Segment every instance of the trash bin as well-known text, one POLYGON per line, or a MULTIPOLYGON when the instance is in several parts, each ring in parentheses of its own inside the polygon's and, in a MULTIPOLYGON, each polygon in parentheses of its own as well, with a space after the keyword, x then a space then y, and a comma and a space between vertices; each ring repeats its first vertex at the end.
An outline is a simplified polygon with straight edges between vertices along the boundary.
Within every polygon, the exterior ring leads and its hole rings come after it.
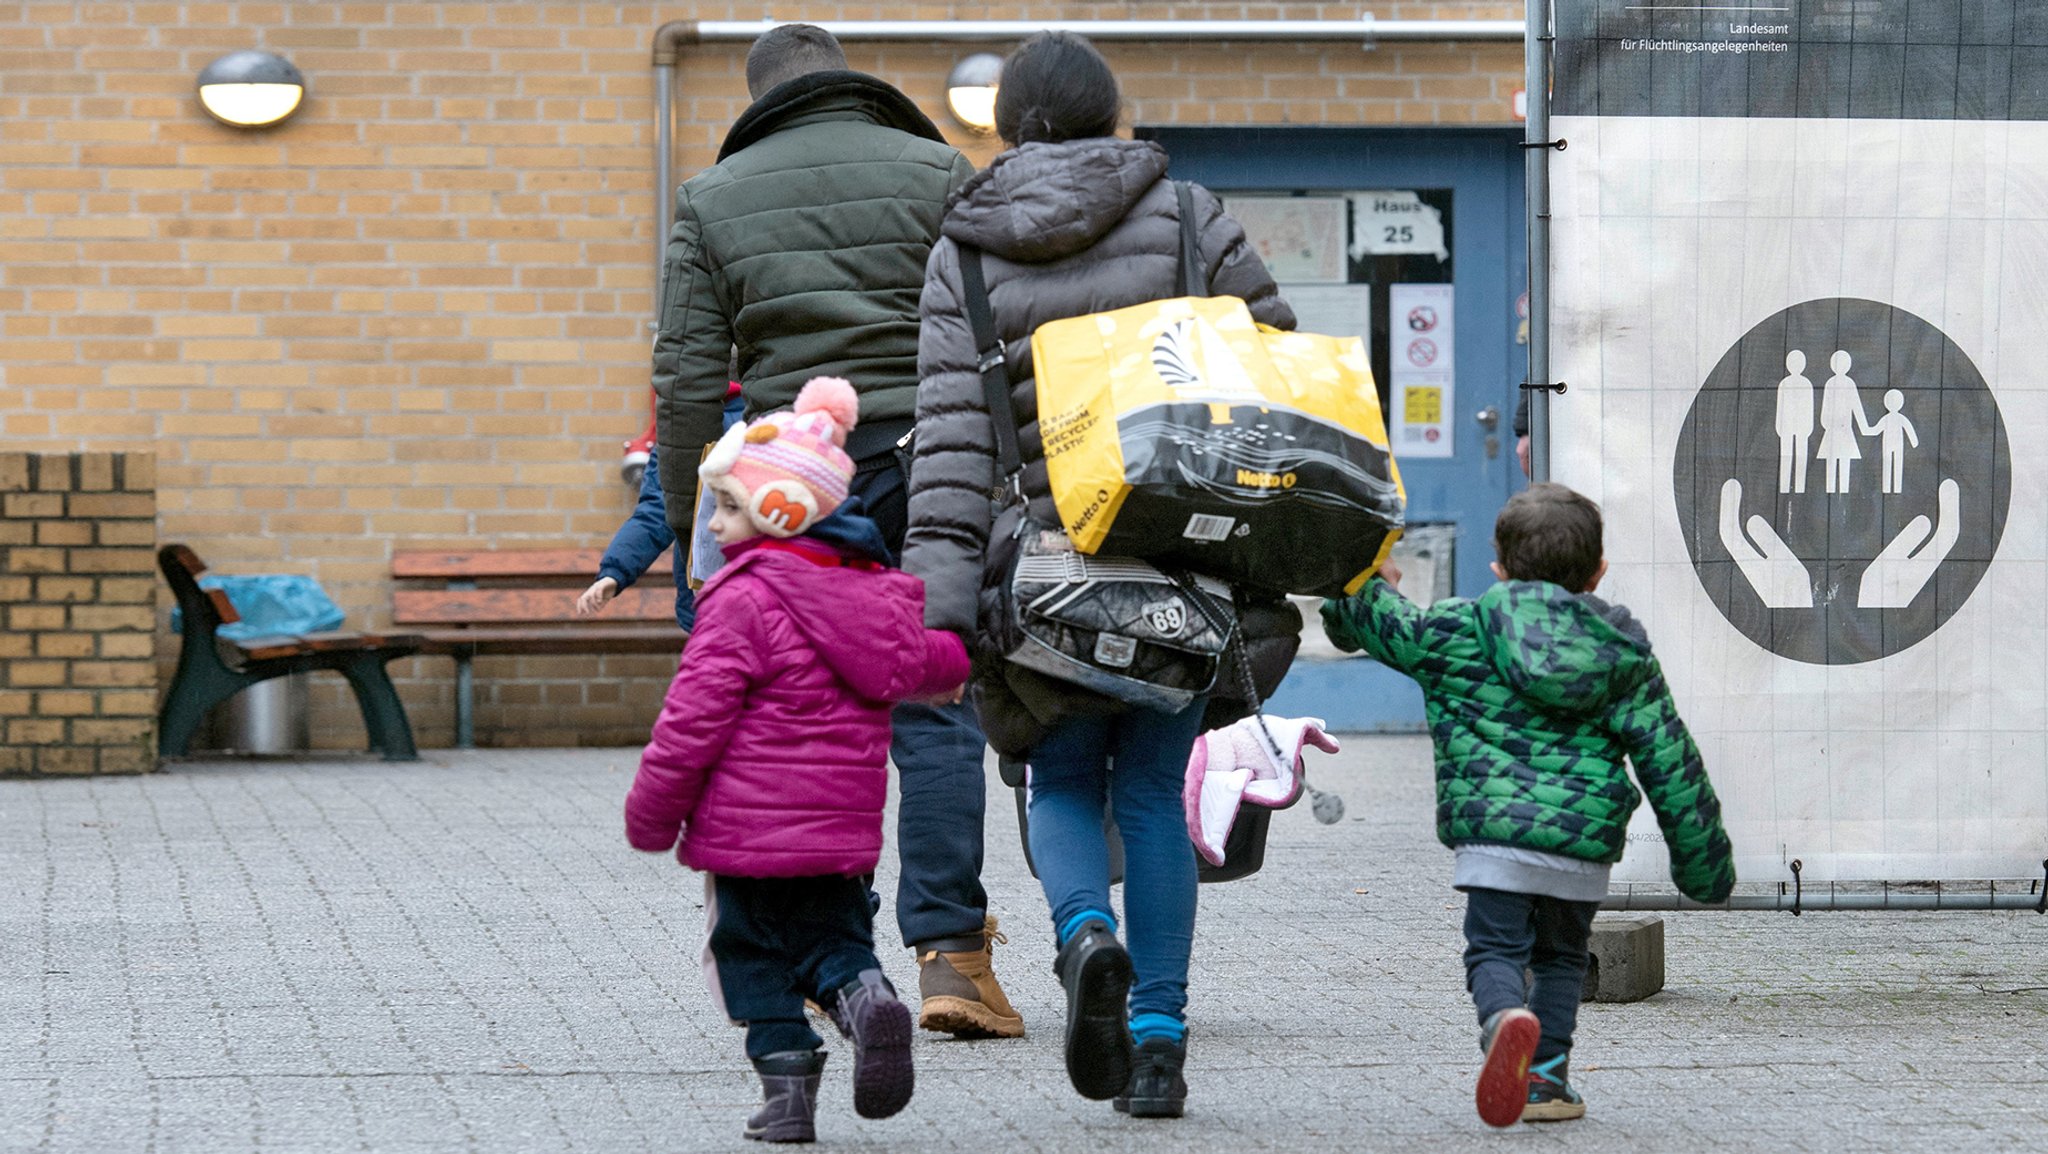
POLYGON ((250 754, 279 754, 305 750, 310 746, 308 677, 304 672, 266 680, 246 688, 213 711, 214 744, 217 748, 250 754))

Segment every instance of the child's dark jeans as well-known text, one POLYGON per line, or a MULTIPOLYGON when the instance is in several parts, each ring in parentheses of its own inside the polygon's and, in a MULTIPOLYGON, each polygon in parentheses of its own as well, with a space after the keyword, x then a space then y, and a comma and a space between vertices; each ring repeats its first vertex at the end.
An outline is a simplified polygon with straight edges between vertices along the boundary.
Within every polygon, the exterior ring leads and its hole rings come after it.
POLYGON ((1466 890, 1468 902, 1465 921, 1467 984, 1482 1025, 1498 1011, 1525 1006, 1539 1018, 1542 1036, 1533 1059, 1539 1063, 1570 1051, 1588 958, 1587 945, 1599 904, 1475 887, 1466 890), (1525 983, 1525 969, 1533 978, 1533 983, 1525 983))
POLYGON ((754 1060, 777 1052, 816 1050, 823 1042, 806 1021, 805 998, 830 1006, 841 987, 855 980, 863 970, 880 969, 872 944, 872 912, 866 879, 848 877, 754 878, 708 875, 706 919, 708 924, 707 979, 728 1018, 747 1025, 746 1054, 754 1060))

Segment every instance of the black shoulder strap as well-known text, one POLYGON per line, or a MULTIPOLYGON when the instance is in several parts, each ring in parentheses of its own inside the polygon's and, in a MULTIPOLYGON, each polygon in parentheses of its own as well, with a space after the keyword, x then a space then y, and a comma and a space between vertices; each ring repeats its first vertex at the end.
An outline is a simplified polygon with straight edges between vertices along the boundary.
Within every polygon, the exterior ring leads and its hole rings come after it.
POLYGON ((1012 482, 1022 470, 1018 428, 1009 386, 1004 343, 997 337, 984 277, 981 252, 977 247, 961 244, 958 248, 965 309, 972 328, 977 354, 977 368, 981 375, 985 399, 995 433, 999 483, 1012 482))
POLYGON ((1205 297, 1209 295, 1206 271, 1202 259, 1199 242, 1199 230, 1189 181, 1175 181, 1179 207, 1180 227, 1180 267, 1177 275, 1176 296, 1192 296, 1205 297))

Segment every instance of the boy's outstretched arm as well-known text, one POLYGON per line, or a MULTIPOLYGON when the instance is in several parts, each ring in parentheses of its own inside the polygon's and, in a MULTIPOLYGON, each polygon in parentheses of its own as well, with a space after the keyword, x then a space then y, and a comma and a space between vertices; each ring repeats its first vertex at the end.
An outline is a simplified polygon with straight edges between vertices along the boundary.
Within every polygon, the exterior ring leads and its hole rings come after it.
POLYGON ((1731 844, 1721 820, 1720 806, 1697 746, 1676 709, 1660 667, 1652 661, 1650 675, 1631 697, 1619 703, 1609 722, 1624 745, 1639 781, 1658 820, 1669 851, 1673 881, 1686 897, 1703 902, 1719 902, 1727 897, 1735 881, 1731 844))
POLYGON ((1425 652, 1422 639, 1426 611, 1406 598, 1377 574, 1360 591, 1347 597, 1326 600, 1321 610, 1325 634, 1338 649, 1348 652, 1362 652, 1397 670, 1411 675, 1425 652))
POLYGON ((650 452, 650 459, 644 472, 635 508, 615 533, 600 562, 597 576, 612 578, 616 585, 615 593, 631 587, 677 540, 666 518, 659 468, 660 454, 657 447, 650 452))

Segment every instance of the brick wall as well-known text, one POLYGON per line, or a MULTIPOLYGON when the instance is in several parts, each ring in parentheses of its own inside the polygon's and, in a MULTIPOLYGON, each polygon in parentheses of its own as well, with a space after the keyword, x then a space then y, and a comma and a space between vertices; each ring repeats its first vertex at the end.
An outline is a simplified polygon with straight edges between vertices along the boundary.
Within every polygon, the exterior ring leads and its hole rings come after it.
POLYGON ((157 671, 153 657, 156 620, 154 456, 146 452, 50 454, 0 452, 0 607, 6 615, 0 646, 0 775, 146 772, 154 766, 157 671))
MULTIPOLYGON (((616 471, 619 443, 646 424, 653 220, 651 32, 666 19, 1095 18, 1519 18, 1521 3, 890 3, 291 3, 0 3, 0 445, 51 450, 153 448, 159 453, 161 536, 190 542, 219 572, 295 572, 317 576, 360 626, 388 624, 388 558, 394 547, 601 545, 630 504, 616 471), (237 132, 208 120, 194 98, 195 75, 215 55, 247 46, 283 52, 309 76, 309 103, 279 129, 237 132)), ((1516 45, 1105 45, 1126 85, 1133 123, 1464 123, 1504 121, 1521 69, 1516 45)), ((666 661, 554 657, 478 662, 480 739, 489 744, 634 739, 657 709, 666 661)), ((686 171, 710 163, 725 129, 745 105, 742 44, 686 48, 676 149, 686 171)), ((850 45, 851 63, 901 85, 948 131, 940 86, 963 45, 850 45)), ((394 666, 423 744, 445 744, 452 730, 452 675, 446 660, 394 666)), ((315 687, 316 745, 358 745, 361 726, 339 683, 315 687)), ((984 162, 994 146, 962 135, 955 141, 984 162)))

